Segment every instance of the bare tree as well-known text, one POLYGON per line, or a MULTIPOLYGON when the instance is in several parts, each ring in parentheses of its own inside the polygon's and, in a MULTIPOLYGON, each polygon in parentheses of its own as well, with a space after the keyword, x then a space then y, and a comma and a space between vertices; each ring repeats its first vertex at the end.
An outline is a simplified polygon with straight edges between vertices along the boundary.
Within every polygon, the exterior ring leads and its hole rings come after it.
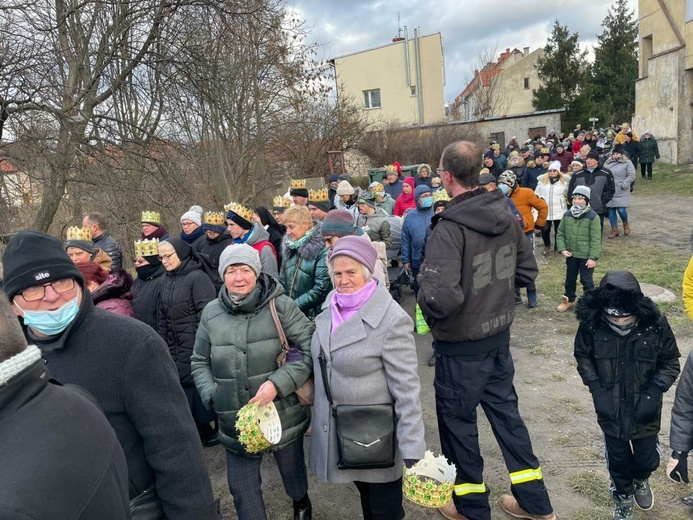
POLYGON ((482 49, 473 63, 467 79, 467 85, 455 104, 459 120, 481 119, 496 116, 503 115, 512 101, 512 93, 502 88, 500 77, 503 66, 496 61, 497 51, 495 46, 493 49, 482 49))

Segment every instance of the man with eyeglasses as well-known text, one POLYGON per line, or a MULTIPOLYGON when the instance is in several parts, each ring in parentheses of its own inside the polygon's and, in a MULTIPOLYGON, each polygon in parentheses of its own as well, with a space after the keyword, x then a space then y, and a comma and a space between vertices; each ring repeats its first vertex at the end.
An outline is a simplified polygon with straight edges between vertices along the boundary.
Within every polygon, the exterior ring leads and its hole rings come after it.
POLYGON ((4 290, 22 324, 28 341, 38 347, 52 375, 62 382, 79 385, 95 397, 115 432, 126 456, 130 485, 130 500, 155 485, 165 517, 169 520, 219 519, 218 504, 214 499, 198 436, 166 344, 150 327, 136 320, 95 308, 80 272, 69 258, 57 239, 40 232, 22 231, 11 240, 3 254, 4 274, 4 290))

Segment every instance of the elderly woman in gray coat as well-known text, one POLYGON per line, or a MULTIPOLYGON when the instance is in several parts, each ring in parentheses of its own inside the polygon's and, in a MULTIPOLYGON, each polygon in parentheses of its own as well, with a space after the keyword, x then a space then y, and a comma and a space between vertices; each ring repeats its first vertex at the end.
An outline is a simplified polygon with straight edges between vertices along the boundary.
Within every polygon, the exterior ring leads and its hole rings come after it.
POLYGON ((315 367, 319 366, 319 354, 323 352, 332 400, 335 406, 340 404, 361 405, 393 403, 398 421, 396 429, 397 450, 394 467, 385 469, 338 469, 337 433, 320 370, 315 370, 315 404, 312 422, 310 468, 314 475, 323 482, 340 483, 354 482, 360 493, 364 519, 399 520, 405 516, 402 501, 402 483, 403 461, 409 467, 425 455, 424 428, 419 396, 420 390, 412 320, 392 298, 382 282, 371 277, 378 254, 369 242, 354 236, 345 236, 339 240, 330 254, 328 266, 335 289, 327 298, 328 308, 316 318, 311 350, 315 367))
POLYGON ((624 153, 624 147, 620 144, 615 144, 611 157, 606 162, 604 167, 609 169, 613 174, 614 178, 615 190, 613 197, 606 205, 611 228, 611 234, 607 237, 611 239, 619 237, 618 220, 619 215, 623 223, 624 236, 630 234, 630 225, 628 219, 627 209, 630 204, 630 195, 631 185, 635 179, 635 168, 630 160, 624 153))

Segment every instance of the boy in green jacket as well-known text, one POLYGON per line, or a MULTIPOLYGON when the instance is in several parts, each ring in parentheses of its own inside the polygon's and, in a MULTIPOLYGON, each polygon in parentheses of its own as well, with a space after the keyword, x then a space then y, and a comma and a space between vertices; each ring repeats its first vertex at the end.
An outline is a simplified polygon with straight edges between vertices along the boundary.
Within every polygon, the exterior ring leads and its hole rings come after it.
POLYGON ((564 215, 558 228, 557 235, 557 249, 566 259, 566 267, 565 292, 560 303, 557 307, 557 312, 565 312, 575 305, 578 272, 584 292, 594 288, 593 273, 600 252, 601 240, 601 226, 597 213, 590 208, 589 203, 591 189, 586 186, 577 186, 572 195, 572 206, 564 215))

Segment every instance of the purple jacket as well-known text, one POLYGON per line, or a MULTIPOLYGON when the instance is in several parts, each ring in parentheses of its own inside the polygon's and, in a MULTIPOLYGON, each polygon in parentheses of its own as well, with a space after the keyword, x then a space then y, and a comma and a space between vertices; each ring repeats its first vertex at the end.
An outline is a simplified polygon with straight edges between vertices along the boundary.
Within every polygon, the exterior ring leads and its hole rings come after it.
POLYGON ((132 278, 127 272, 121 269, 115 269, 109 275, 105 282, 98 287, 92 294, 92 298, 96 307, 113 312, 117 314, 134 318, 134 313, 131 301, 134 295, 131 289, 132 285, 132 278))

